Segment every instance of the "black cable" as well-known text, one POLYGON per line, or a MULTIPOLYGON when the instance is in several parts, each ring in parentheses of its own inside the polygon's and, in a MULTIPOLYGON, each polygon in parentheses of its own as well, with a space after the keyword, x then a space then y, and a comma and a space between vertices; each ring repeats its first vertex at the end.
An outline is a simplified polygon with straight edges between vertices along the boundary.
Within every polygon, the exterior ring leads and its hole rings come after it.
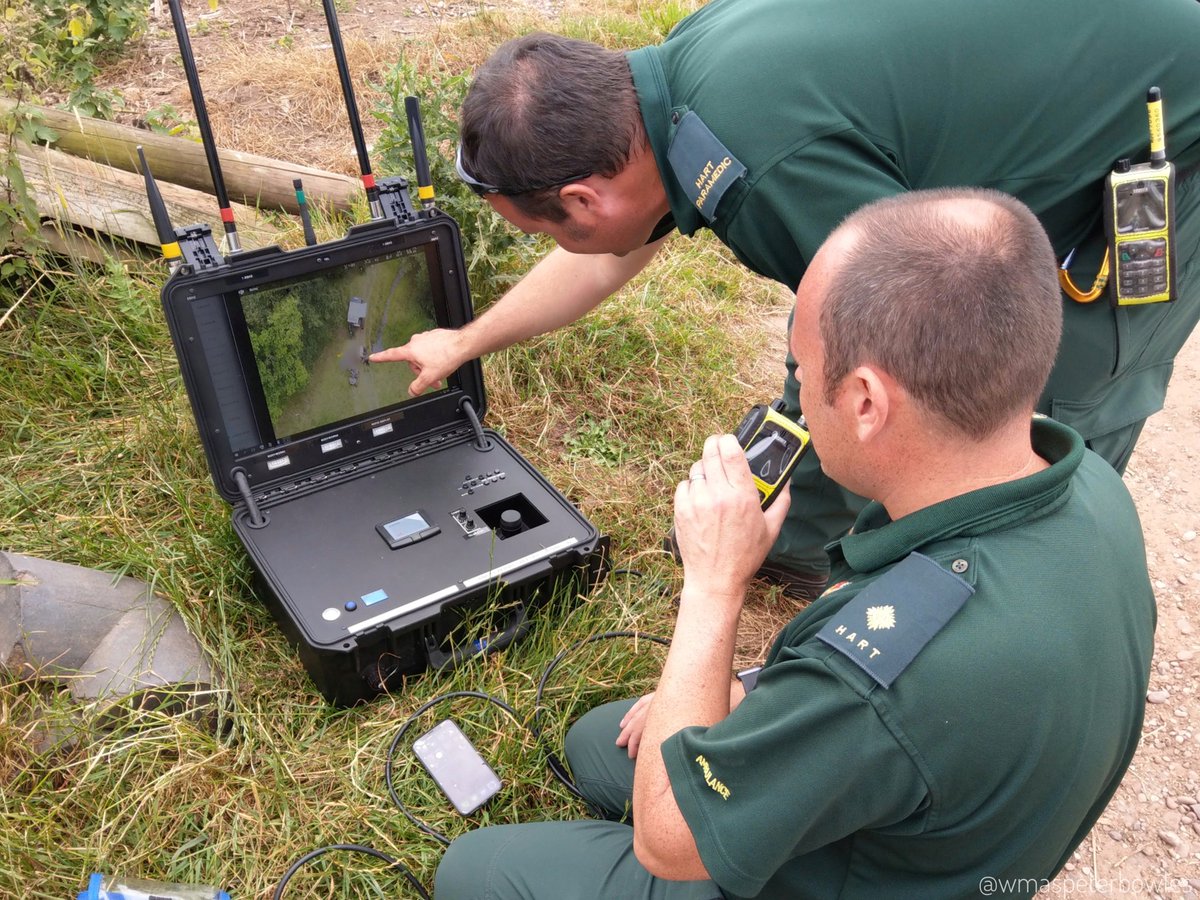
POLYGON ((273 896, 273 900, 280 900, 289 881, 302 866, 332 850, 343 850, 364 853, 378 858, 388 863, 393 868, 397 868, 424 900, 432 900, 431 895, 406 865, 389 855, 370 847, 353 844, 336 844, 319 848, 306 854, 291 865, 279 883, 273 896))
MULTIPOLYGON (((502 700, 480 691, 462 690, 445 693, 426 702, 413 712, 397 731, 387 751, 385 762, 385 783, 392 802, 407 819, 421 831, 446 846, 450 845, 450 839, 412 814, 400 799, 393 782, 393 760, 398 746, 412 724, 424 713, 437 704, 453 699, 467 697, 486 700, 501 708, 517 723, 521 725, 521 719, 514 708, 502 700)), ((537 742, 542 740, 539 719, 543 710, 542 699, 547 682, 561 661, 574 650, 597 641, 616 638, 627 638, 650 641, 665 646, 670 646, 670 640, 657 636, 634 631, 612 631, 590 636, 575 642, 557 654, 546 667, 539 680, 535 697, 535 710, 529 730, 537 742)), ((291 865, 281 880, 272 899, 281 900, 286 885, 302 866, 331 850, 345 850, 373 855, 398 869, 424 900, 432 900, 431 896, 409 868, 391 856, 369 847, 352 844, 337 844, 323 847, 306 854, 291 865)), ((553 775, 575 796, 587 802, 572 780, 569 771, 553 751, 547 750, 547 763, 553 775)))
POLYGON ((392 778, 392 767, 394 754, 402 738, 409 728, 425 711, 444 701, 461 697, 472 697, 486 700, 506 711, 519 725, 521 721, 515 709, 503 701, 491 695, 478 691, 464 691, 447 692, 428 701, 417 709, 402 725, 393 739, 387 753, 385 763, 385 782, 390 796, 394 804, 404 816, 420 830, 446 846, 450 845, 450 840, 435 829, 415 817, 405 806, 400 799, 395 789, 392 778))
MULTIPOLYGON (((671 641, 665 638, 633 631, 613 631, 599 634, 577 641, 563 650, 548 664, 539 681, 535 696, 535 708, 530 727, 531 732, 537 741, 541 742, 540 717, 543 709, 542 699, 546 684, 550 676, 559 664, 568 654, 582 646, 601 640, 621 637, 651 641, 669 647, 671 641)), ((547 748, 547 765, 554 776, 576 797, 587 802, 582 793, 574 783, 566 766, 553 751, 547 748)))

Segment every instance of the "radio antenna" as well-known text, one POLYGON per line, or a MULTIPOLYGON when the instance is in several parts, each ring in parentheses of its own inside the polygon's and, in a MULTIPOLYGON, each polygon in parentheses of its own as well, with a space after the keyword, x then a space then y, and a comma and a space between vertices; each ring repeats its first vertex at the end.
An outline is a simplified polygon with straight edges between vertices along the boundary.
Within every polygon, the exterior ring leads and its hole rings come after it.
POLYGON ((167 262, 172 273, 182 265, 182 252, 161 193, 153 177, 142 146, 138 145, 136 150, 144 177, 150 211, 160 244, 163 257, 167 262))
POLYGON ((220 217, 224 227, 229 251, 234 254, 242 249, 230 205, 211 128, 186 25, 179 0, 168 0, 174 29, 178 43, 204 149, 220 210, 220 217))
POLYGON ((406 96, 405 103, 410 139, 413 149, 418 189, 418 196, 423 208, 427 209, 434 204, 434 192, 426 148, 426 144, 421 117, 419 101, 416 96, 406 96))
POLYGON ((348 64, 338 22, 333 0, 323 0, 323 6, 343 93, 351 131, 359 162, 362 180, 367 194, 371 216, 375 219, 383 218, 383 208, 367 152, 366 145, 350 76, 348 64))

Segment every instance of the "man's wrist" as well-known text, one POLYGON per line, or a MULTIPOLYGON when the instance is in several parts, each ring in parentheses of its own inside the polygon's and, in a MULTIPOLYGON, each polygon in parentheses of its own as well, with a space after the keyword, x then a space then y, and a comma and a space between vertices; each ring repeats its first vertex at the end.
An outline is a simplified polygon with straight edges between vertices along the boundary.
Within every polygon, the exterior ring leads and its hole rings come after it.
POLYGON ((746 596, 746 587, 741 589, 725 586, 720 587, 704 584, 688 584, 686 578, 680 594, 680 612, 696 609, 703 609, 712 627, 721 623, 713 617, 724 617, 731 626, 736 627, 746 596))

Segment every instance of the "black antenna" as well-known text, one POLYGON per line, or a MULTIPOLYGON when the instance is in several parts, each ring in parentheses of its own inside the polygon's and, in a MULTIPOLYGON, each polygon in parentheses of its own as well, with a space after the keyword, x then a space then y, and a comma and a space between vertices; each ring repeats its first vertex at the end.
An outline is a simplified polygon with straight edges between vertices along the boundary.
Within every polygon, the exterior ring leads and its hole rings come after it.
POLYGON ((229 251, 233 253, 239 252, 241 248, 221 169, 191 46, 179 0, 168 0, 173 23, 191 96, 195 110, 199 129, 220 210, 220 215, 226 235, 229 251))
POLYGON ((160 244, 163 257, 168 263, 171 273, 182 265, 182 252, 161 193, 153 177, 142 146, 138 145, 136 150, 144 177, 150 210, 160 244))
POLYGON ((333 0, 323 0, 323 6, 345 101, 351 130, 360 166, 361 176, 367 195, 371 216, 375 219, 383 218, 383 208, 372 171, 353 90, 347 61, 333 0))
POLYGON ((413 149, 418 189, 418 197, 423 207, 427 209, 433 205, 434 193, 426 149, 426 144, 420 112, 419 99, 414 96, 406 96, 405 103, 410 139, 413 149))
POLYGON ((311 246, 317 243, 301 179, 298 178, 293 180, 293 185, 296 195, 304 233, 307 246, 311 246))

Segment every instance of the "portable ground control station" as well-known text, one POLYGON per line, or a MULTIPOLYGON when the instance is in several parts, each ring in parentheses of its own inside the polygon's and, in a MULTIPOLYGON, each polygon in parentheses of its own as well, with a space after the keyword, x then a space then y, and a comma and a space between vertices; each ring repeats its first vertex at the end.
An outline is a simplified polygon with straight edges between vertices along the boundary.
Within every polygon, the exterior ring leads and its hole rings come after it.
MULTIPOLYGON (((264 599, 323 695, 333 704, 348 705, 397 685, 402 676, 454 664, 476 653, 501 648, 525 632, 536 610, 561 591, 573 596, 589 589, 603 572, 607 539, 503 438, 480 424, 487 408, 481 365, 474 359, 420 398, 407 397, 413 375, 407 364, 370 364, 368 355, 430 328, 460 328, 473 317, 459 230, 451 218, 431 206, 432 190, 422 186, 422 209, 415 209, 402 177, 373 183, 347 78, 342 79, 375 220, 355 227, 342 239, 288 251, 275 247, 221 256, 207 226, 159 230, 176 268, 162 291, 162 303, 216 489, 232 506, 232 523, 261 581, 264 599)), ((415 102, 408 107, 419 178, 429 180, 415 102)), ((147 186, 157 221, 166 215, 147 169, 147 186)), ((325 2, 336 52, 341 49, 331 4, 325 2)), ((191 59, 184 28, 180 42, 186 64, 191 59)), ((219 163, 209 154, 215 183, 220 184, 219 163)), ((171 0, 180 33, 178 0, 171 0)))

